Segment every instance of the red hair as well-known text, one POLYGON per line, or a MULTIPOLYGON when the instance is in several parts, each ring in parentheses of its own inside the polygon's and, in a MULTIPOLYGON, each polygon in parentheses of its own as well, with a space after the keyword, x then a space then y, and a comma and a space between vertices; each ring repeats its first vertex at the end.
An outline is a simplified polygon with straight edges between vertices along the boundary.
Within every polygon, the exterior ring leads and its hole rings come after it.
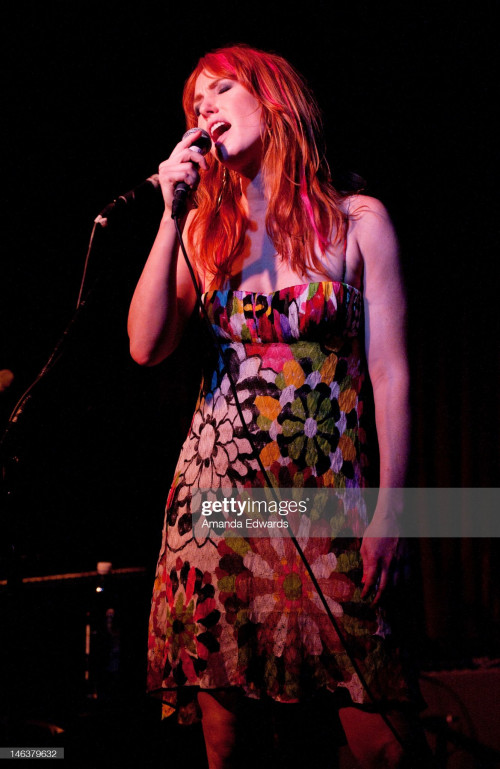
MULTIPOLYGON (((261 103, 263 119, 263 148, 261 169, 268 201, 266 228, 276 250, 297 273, 304 275, 311 269, 327 277, 324 265, 314 249, 318 246, 322 254, 342 240, 345 221, 340 205, 343 195, 333 188, 326 158, 320 148, 322 140, 322 122, 317 104, 304 80, 286 60, 279 56, 241 45, 216 50, 202 57, 184 86, 183 103, 188 128, 196 127, 198 119, 193 106, 196 79, 204 71, 214 76, 236 79, 261 103)), ((210 155, 208 171, 203 174, 196 195, 197 209, 188 233, 188 243, 196 261, 210 272, 217 287, 222 287, 230 276, 233 260, 242 253, 249 222, 240 203, 241 191, 238 174, 225 169, 218 159, 210 155), (203 244, 201 254, 195 244, 203 244)))

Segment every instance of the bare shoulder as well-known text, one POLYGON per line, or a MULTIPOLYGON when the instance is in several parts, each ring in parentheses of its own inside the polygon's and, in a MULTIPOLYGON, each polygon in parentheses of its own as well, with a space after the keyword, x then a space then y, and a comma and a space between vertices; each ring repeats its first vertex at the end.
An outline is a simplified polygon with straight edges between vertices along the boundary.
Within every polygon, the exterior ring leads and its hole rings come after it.
POLYGON ((346 203, 346 210, 353 228, 357 231, 357 234, 363 234, 373 231, 381 231, 387 228, 393 231, 394 229, 389 213, 386 207, 379 199, 365 195, 358 194, 350 197, 346 203))
POLYGON ((397 236, 389 212, 383 203, 378 199, 370 196, 360 195, 353 195, 348 201, 349 228, 364 261, 376 258, 378 262, 392 259, 399 251, 397 236))
POLYGON ((364 214, 369 214, 388 215, 387 209, 381 201, 377 198, 359 193, 347 197, 344 202, 346 209, 350 215, 360 216, 364 214))

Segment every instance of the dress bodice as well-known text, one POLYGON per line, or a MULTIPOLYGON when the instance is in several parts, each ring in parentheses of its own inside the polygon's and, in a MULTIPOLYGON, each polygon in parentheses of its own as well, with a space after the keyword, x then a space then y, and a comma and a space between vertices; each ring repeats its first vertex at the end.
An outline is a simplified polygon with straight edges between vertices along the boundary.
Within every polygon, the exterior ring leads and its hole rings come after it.
POLYGON ((292 343, 301 340, 328 341, 329 338, 350 337, 359 335, 362 318, 362 292, 348 283, 325 281, 295 285, 267 293, 228 289, 207 291, 204 295, 204 303, 211 323, 222 340, 255 344, 292 343))

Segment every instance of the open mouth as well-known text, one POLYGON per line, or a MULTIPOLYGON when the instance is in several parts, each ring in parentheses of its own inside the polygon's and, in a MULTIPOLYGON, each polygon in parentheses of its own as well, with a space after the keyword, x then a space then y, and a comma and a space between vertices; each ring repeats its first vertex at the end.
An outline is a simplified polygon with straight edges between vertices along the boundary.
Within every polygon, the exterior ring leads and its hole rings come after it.
POLYGON ((213 124, 210 129, 210 134, 213 141, 217 142, 221 135, 231 128, 230 124, 222 121, 220 121, 213 124))

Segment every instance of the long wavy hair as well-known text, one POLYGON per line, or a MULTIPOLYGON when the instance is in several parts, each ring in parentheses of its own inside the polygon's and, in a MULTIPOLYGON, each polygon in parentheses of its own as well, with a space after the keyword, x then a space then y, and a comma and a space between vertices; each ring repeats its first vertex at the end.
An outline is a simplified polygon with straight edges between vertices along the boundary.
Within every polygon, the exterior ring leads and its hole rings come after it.
MULTIPOLYGON (((196 79, 203 71, 216 77, 236 79, 261 103, 263 120, 261 171, 268 203, 266 228, 276 250, 295 272, 305 276, 312 270, 327 277, 324 262, 317 254, 318 246, 322 257, 343 240, 346 218, 340 207, 344 195, 334 188, 323 148, 321 115, 315 99, 301 75, 282 56, 241 45, 214 50, 202 57, 184 86, 183 103, 188 128, 196 127, 198 119, 193 104, 196 79)), ((211 154, 208 159, 209 169, 202 175, 196 195, 197 209, 188 233, 188 244, 196 262, 212 276, 212 284, 221 288, 231 276, 232 263, 243 251, 249 222, 241 203, 240 175, 226 168, 211 154)))

